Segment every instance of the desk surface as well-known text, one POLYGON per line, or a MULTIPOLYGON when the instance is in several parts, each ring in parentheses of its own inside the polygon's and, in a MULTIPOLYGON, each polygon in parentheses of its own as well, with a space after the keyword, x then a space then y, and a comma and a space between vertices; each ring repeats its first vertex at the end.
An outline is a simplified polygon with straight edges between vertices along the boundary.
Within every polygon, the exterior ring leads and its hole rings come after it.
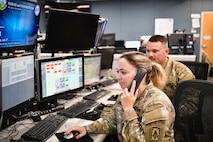
MULTIPOLYGON (((24 133, 32 127, 35 126, 36 122, 34 122, 30 119, 26 119, 26 120, 19 121, 13 125, 9 126, 9 127, 4 129, 0 131, 0 142, 2 138, 3 139, 9 139, 13 138, 14 140, 18 140, 21 136, 24 133)), ((70 118, 55 132, 63 132, 76 125, 81 126, 89 124, 93 122, 94 121, 77 118, 70 118)), ((121 89, 117 82, 116 84, 111 85, 104 88, 104 89, 108 89, 111 90, 111 93, 110 93, 104 97, 97 100, 97 102, 105 104, 114 104, 114 101, 108 101, 108 98, 115 94, 120 94, 122 90, 121 89)), ((58 102, 65 105, 65 109, 66 108, 82 100, 83 96, 87 95, 90 93, 88 92, 79 92, 76 97, 71 99, 72 100, 65 100, 61 99, 57 101, 60 101, 58 102)), ((94 142, 100 142, 104 140, 106 136, 105 134, 91 134, 89 135, 93 138, 94 142)), ((55 135, 53 135, 45 142, 59 142, 59 141, 55 135)), ((42 119, 46 117, 49 114, 41 116, 42 119)))

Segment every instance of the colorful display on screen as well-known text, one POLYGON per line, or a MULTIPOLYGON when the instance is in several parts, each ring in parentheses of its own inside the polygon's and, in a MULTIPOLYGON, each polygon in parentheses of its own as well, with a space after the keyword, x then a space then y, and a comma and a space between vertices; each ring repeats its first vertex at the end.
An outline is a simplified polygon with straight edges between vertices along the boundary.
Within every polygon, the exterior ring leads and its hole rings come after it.
POLYGON ((0 0, 0 50, 5 49, 11 49, 11 48, 15 49, 19 49, 19 48, 23 49, 36 44, 37 36, 38 29, 39 25, 40 6, 38 4, 30 2, 17 0, 0 0))

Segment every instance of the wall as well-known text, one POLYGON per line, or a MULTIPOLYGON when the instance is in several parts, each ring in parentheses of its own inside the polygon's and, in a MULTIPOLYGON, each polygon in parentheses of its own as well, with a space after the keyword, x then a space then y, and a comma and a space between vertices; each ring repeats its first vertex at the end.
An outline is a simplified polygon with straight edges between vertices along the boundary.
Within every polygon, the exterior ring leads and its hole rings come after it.
MULTIPOLYGON (((174 29, 186 29, 186 32, 191 32, 191 13, 201 14, 201 11, 213 11, 213 0, 118 0, 116 1, 102 1, 92 2, 91 7, 92 14, 93 13, 99 14, 109 20, 105 33, 116 33, 116 40, 139 40, 141 35, 150 35, 154 34, 154 24, 155 18, 174 18, 174 29)), ((199 52, 200 52, 199 48, 200 42, 198 37, 195 47, 195 53, 199 59, 199 52)), ((197 30, 198 34, 200 31, 200 27, 197 30)))
MULTIPOLYGON (((191 13, 201 14, 201 11, 213 11, 213 0, 106 0, 104 1, 94 1, 90 2, 91 4, 91 13, 99 14, 103 17, 107 18, 109 21, 105 31, 105 33, 116 33, 116 40, 139 40, 141 35, 150 35, 154 34, 154 22, 155 18, 174 18, 174 29, 186 29, 186 32, 191 32, 191 13)), ((199 50, 200 40, 198 37, 195 47, 195 54, 199 59, 199 50)), ((45 32, 45 23, 42 19, 40 22, 42 32, 45 32)), ((43 0, 38 0, 39 2, 44 3, 43 0)), ((200 31, 200 27, 197 30, 198 34, 200 31)))

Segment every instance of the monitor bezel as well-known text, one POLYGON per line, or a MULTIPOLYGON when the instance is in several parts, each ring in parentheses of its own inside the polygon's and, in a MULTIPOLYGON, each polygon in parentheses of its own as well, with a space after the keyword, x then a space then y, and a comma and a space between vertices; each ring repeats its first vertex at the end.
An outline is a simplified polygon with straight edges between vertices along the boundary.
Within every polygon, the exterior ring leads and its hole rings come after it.
POLYGON ((36 90, 37 88, 37 95, 36 97, 37 101, 42 103, 43 102, 50 101, 56 99, 56 100, 61 97, 67 95, 67 93, 73 93, 80 90, 84 88, 84 55, 82 54, 74 54, 76 55, 60 56, 56 57, 42 58, 36 60, 36 72, 37 78, 36 76, 37 85, 36 90), (43 98, 42 93, 42 79, 41 72, 42 74, 41 69, 41 64, 45 62, 50 62, 59 60, 70 59, 74 59, 77 58, 82 58, 82 86, 79 87, 71 90, 63 91, 65 92, 56 93, 50 96, 43 98))
POLYGON ((100 41, 103 35, 107 25, 108 21, 109 20, 101 17, 100 16, 98 23, 96 35, 94 47, 97 48, 95 47, 99 46, 100 41))

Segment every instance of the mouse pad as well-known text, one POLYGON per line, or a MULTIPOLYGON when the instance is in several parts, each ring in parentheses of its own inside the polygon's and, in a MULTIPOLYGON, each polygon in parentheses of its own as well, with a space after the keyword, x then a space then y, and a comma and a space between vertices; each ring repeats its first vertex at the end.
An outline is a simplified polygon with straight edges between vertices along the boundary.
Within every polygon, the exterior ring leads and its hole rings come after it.
POLYGON ((85 136, 79 139, 71 139, 73 138, 69 139, 65 139, 64 136, 64 132, 59 132, 61 133, 55 133, 56 136, 60 142, 93 142, 93 140, 89 135, 85 135, 85 136))
POLYGON ((82 113, 76 116, 78 118, 89 120, 95 121, 96 120, 100 118, 101 111, 100 113, 98 110, 96 115, 86 115, 85 117, 84 113, 82 113))

